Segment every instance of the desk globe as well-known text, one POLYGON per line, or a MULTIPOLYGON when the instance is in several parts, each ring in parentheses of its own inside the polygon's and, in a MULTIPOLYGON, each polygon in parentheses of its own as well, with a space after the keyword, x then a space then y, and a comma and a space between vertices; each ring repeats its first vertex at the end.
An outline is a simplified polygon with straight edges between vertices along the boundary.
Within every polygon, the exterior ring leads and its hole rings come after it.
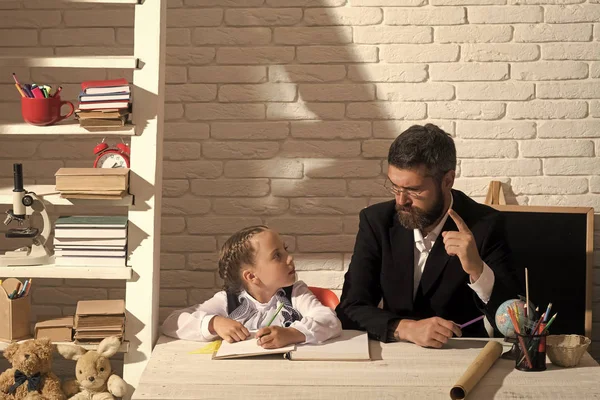
POLYGON ((501 334, 506 338, 516 338, 516 336, 512 322, 508 313, 508 307, 513 307, 514 309, 513 303, 518 307, 519 315, 524 317, 525 313, 524 308, 525 302, 521 300, 517 299, 510 299, 501 304, 498 308, 495 315, 495 319, 496 325, 501 334))
POLYGON ((502 358, 507 359, 515 359, 518 350, 516 344, 517 342, 516 335, 508 310, 509 306, 514 308, 513 303, 517 306, 520 316, 524 316, 524 308, 525 302, 519 299, 511 299, 502 303, 498 308, 495 315, 495 320, 497 328, 504 337, 506 342, 513 343, 513 347, 502 355, 502 358))

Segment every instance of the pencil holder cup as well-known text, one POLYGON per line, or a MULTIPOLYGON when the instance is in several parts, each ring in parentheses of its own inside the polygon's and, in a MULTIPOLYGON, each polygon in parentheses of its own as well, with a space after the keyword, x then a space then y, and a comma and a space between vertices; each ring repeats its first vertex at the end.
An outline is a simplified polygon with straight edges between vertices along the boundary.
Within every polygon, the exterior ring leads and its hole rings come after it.
POLYGON ((517 344, 517 351, 515 363, 515 368, 522 371, 542 371, 546 370, 546 342, 548 333, 546 332, 539 334, 517 334, 518 341, 517 344))
POLYGON ((4 280, 0 286, 0 341, 4 341, 9 342, 31 337, 30 326, 30 296, 28 295, 14 299, 7 297, 16 289, 22 286, 22 282, 14 278, 9 278, 4 280))
POLYGON ((59 97, 37 98, 21 97, 21 110, 24 121, 32 125, 43 126, 51 125, 71 116, 74 111, 74 105, 68 101, 62 101, 59 97), (61 115, 61 107, 67 104, 70 108, 69 112, 65 115, 61 115))
POLYGON ((590 339, 584 336, 576 335, 550 335, 547 339, 547 351, 550 361, 555 365, 562 367, 574 367, 580 362, 581 358, 586 351, 591 341, 590 339))

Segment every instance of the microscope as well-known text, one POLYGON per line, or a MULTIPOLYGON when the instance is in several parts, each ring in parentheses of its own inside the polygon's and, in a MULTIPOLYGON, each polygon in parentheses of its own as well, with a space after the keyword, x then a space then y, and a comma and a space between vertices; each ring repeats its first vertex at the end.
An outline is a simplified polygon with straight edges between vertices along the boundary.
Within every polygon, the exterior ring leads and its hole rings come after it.
POLYGON ((13 251, 6 252, 4 255, 0 255, 0 267, 5 266, 27 266, 49 264, 53 261, 45 245, 48 239, 51 229, 49 218, 42 201, 35 193, 26 191, 23 187, 23 175, 22 164, 16 162, 13 166, 14 183, 13 196, 13 209, 6 211, 6 216, 4 222, 7 226, 15 221, 19 227, 8 229, 5 235, 6 238, 28 238, 32 240, 33 245, 19 248, 13 251), (30 227, 31 221, 35 215, 41 215, 43 223, 43 228, 41 232, 38 228, 30 227), (29 226, 24 226, 27 221, 29 226))

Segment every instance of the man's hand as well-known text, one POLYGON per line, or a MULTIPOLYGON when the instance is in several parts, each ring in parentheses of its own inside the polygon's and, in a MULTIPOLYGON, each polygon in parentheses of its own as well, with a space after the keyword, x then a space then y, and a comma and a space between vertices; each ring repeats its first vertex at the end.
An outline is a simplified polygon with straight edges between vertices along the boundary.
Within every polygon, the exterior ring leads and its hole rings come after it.
POLYGON ((216 316, 212 318, 209 324, 209 330, 212 334, 216 334, 224 340, 230 343, 241 341, 246 339, 250 334, 246 327, 239 322, 225 317, 220 316, 216 316))
POLYGON ((439 317, 433 317, 417 321, 405 319, 401 320, 396 329, 394 335, 397 339, 410 341, 420 346, 425 347, 441 348, 454 334, 458 337, 462 336, 461 328, 453 322, 439 317))
POLYGON ((276 326, 272 326, 270 327, 264 327, 258 330, 256 334, 260 346, 266 349, 273 349, 283 347, 291 344, 304 342, 306 339, 304 334, 294 328, 287 328, 276 326))
POLYGON ((458 256, 464 271, 471 276, 471 282, 476 282, 479 278, 483 271, 483 263, 476 246, 475 240, 472 233, 463 220, 454 210, 450 209, 448 214, 454 221, 458 228, 458 231, 446 231, 442 233, 443 240, 447 253, 452 256, 458 256))

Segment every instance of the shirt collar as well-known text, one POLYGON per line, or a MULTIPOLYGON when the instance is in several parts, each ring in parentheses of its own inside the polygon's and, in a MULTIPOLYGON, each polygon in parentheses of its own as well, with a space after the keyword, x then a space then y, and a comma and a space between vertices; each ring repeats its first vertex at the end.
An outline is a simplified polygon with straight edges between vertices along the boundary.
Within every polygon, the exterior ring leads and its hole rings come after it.
POLYGON ((272 297, 268 302, 264 303, 260 302, 251 295, 245 290, 243 290, 240 294, 238 298, 239 300, 243 297, 247 299, 252 303, 258 308, 270 306, 272 305, 273 301, 277 302, 277 298, 276 295, 272 296, 272 297))
MULTIPOLYGON (((420 229, 414 229, 414 239, 415 243, 425 241, 434 242, 440 234, 443 227, 448 217, 446 212, 444 216, 431 232, 424 238, 420 229)), ((453 197, 451 194, 451 200, 450 204, 449 209, 452 209, 453 203, 453 197)))

